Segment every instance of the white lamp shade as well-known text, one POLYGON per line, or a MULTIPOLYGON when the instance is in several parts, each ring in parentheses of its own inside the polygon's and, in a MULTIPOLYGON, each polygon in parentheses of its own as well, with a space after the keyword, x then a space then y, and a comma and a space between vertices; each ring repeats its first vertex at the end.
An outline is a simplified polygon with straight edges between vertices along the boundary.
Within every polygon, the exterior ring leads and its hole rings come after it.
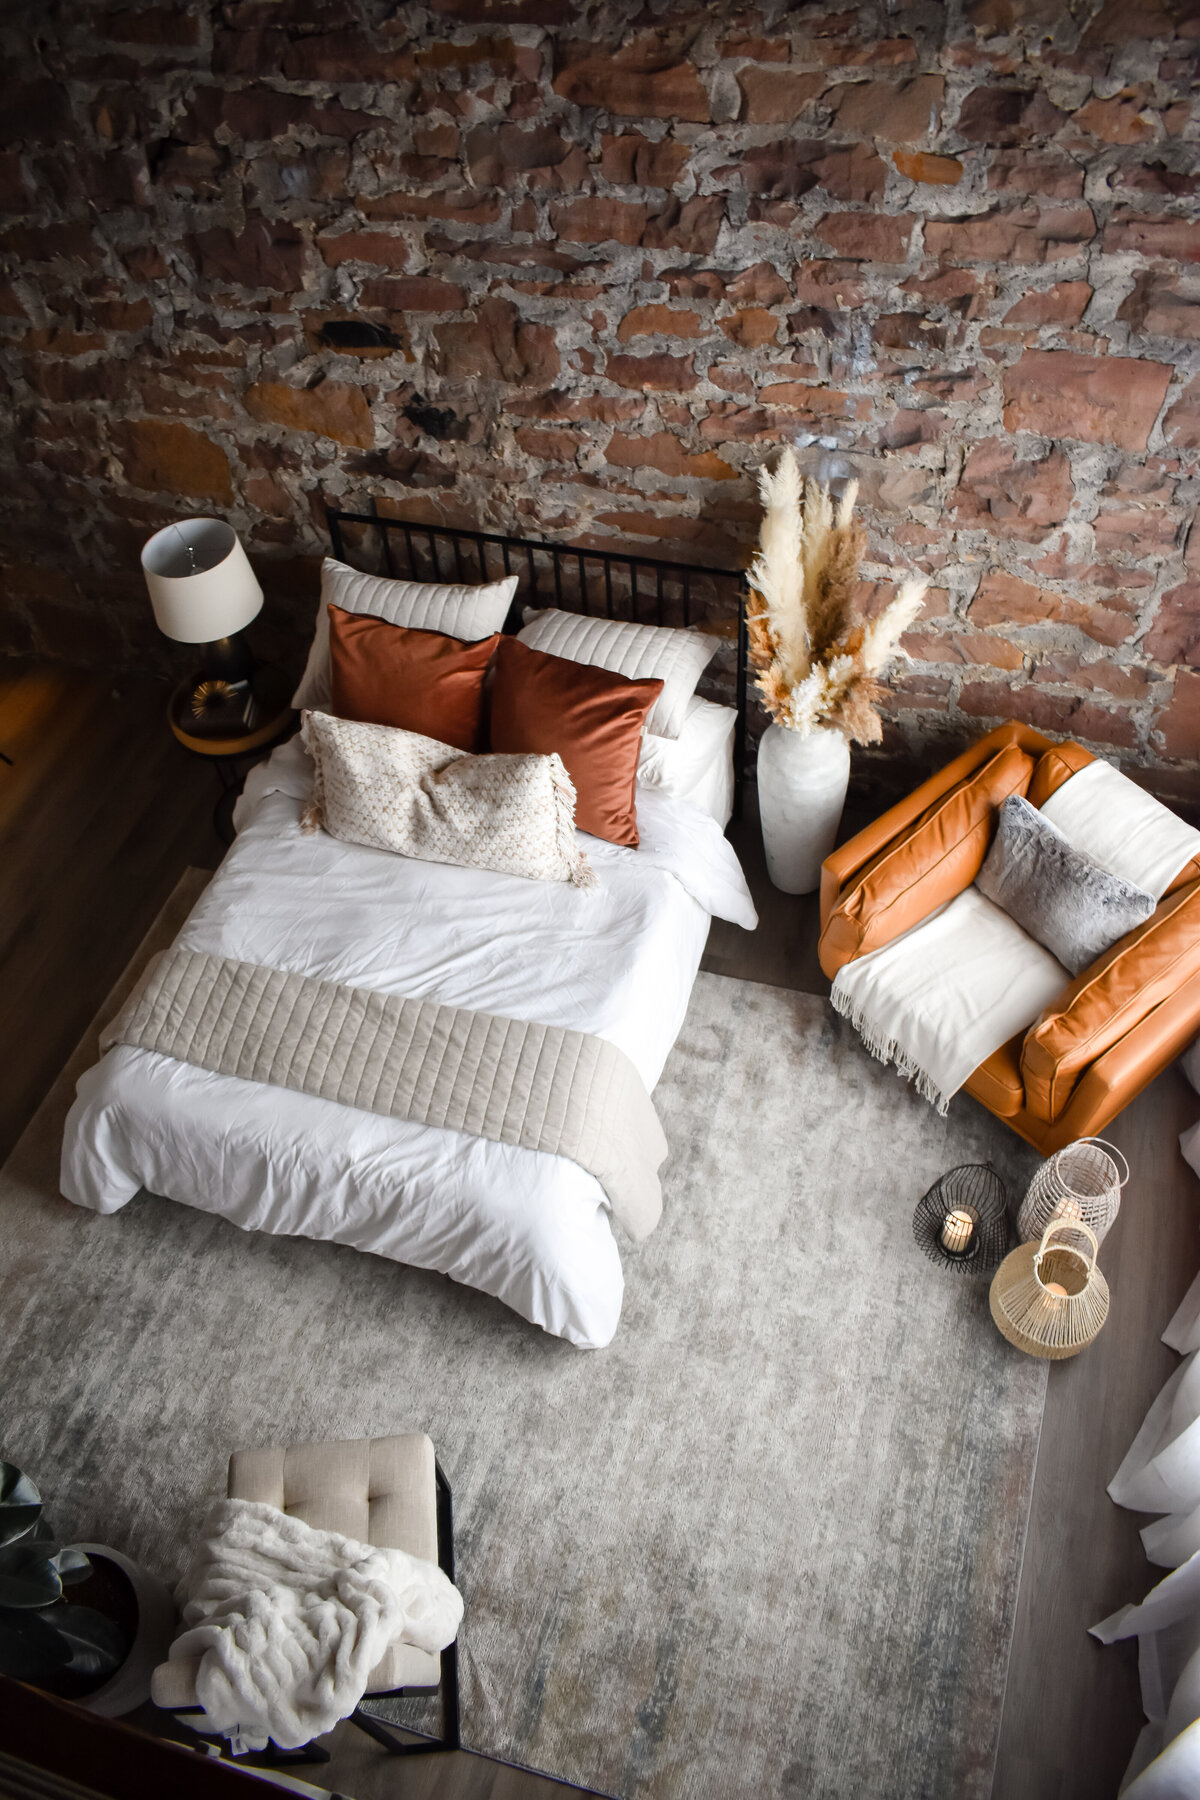
POLYGON ((235 532, 224 520, 196 517, 165 527, 148 540, 142 551, 141 561, 157 625, 165 635, 180 642, 205 643, 228 637, 244 628, 259 613, 264 595, 235 532))

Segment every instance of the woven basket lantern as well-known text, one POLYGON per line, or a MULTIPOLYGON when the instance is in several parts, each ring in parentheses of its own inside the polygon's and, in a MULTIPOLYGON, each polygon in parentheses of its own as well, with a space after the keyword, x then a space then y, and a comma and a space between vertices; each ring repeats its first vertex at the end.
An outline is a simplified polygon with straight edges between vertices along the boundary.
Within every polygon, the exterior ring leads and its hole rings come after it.
POLYGON ((989 1309, 1000 1333, 1017 1348, 1035 1357, 1059 1361, 1077 1354, 1097 1336, 1108 1315, 1110 1290, 1096 1263, 1096 1234, 1076 1220, 1051 1219, 1039 1242, 1026 1242, 1004 1259, 991 1284, 989 1309))
POLYGON ((1097 1138, 1084 1138, 1068 1145, 1040 1165, 1024 1197, 1018 1215, 1018 1233, 1023 1242, 1038 1238, 1053 1218, 1062 1217, 1087 1226, 1100 1244, 1117 1217, 1123 1188, 1129 1180, 1130 1170, 1121 1151, 1097 1138))

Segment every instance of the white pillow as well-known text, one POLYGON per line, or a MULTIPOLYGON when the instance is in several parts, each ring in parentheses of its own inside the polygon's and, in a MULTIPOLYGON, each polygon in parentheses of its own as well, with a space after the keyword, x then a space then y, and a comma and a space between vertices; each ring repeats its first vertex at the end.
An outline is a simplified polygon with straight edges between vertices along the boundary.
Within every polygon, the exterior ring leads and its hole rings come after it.
POLYGON ((519 639, 534 649, 581 663, 600 667, 633 679, 662 678, 665 687, 648 715, 646 731, 662 737, 678 738, 682 729, 688 703, 705 668, 718 649, 720 641, 697 630, 659 627, 549 609, 542 611, 527 611, 519 639))
POLYGON ((734 794, 733 746, 737 721, 736 711, 693 695, 687 705, 683 727, 677 740, 644 733, 637 771, 637 783, 704 809, 724 829, 732 814, 734 794))
POLYGON ((397 626, 438 631, 467 642, 475 642, 501 631, 518 584, 515 575, 487 585, 446 585, 394 580, 365 574, 328 557, 323 561, 320 603, 306 667, 291 703, 295 709, 327 709, 331 701, 328 605, 332 603, 349 612, 371 615, 397 626))
POLYGON ((301 821, 304 832, 322 828, 339 839, 420 859, 591 888, 596 880, 577 842, 574 822, 575 790, 558 755, 521 754, 473 755, 399 728, 346 720, 312 709, 302 716, 301 739, 315 765, 312 791, 301 821))

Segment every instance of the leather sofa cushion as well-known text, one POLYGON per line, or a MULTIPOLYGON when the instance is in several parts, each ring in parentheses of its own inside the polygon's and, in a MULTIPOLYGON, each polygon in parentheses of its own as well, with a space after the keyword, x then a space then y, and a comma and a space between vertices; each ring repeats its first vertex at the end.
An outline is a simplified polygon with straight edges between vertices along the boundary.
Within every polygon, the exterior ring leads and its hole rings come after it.
POLYGON ((984 766, 936 801, 910 829, 862 868, 830 914, 821 937, 822 967, 838 966, 887 945, 972 884, 985 859, 1002 801, 1011 794, 1024 795, 1034 772, 1034 759, 1013 743, 1000 750, 984 766))
POLYGON ((1094 755, 1073 741, 1066 741, 1045 752, 1037 761, 1026 797, 1032 805, 1039 809, 1070 777, 1095 760, 1094 755))
POLYGON ((1189 979, 1200 972, 1200 880, 1163 898, 1151 919, 1128 934, 1065 988, 1058 1000, 1040 1016, 1026 1036, 1020 1061, 1027 1105, 1034 1117, 1051 1124, 1061 1115, 1084 1071, 1189 979))

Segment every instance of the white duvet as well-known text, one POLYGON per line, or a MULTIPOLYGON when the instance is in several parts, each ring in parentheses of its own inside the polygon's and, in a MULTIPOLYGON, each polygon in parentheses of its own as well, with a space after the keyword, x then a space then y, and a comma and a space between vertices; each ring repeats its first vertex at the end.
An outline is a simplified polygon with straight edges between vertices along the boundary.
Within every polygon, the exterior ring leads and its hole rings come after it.
MULTIPOLYGON (((714 820, 696 806, 638 787, 639 850, 622 849, 580 834, 599 881, 595 891, 420 861, 299 832, 299 815, 311 783, 311 764, 295 739, 252 772, 236 816, 240 834, 176 941, 186 947, 354 985, 587 1031, 619 1045, 652 1090, 680 1027, 713 914, 752 929, 757 919, 737 859, 714 820)), ((530 1321, 583 1347, 609 1343, 622 1311, 623 1273, 603 1191, 592 1175, 566 1159, 370 1114, 286 1090, 217 1075, 147 1051, 118 1045, 81 1079, 65 1129, 60 1182, 67 1198, 100 1212, 114 1212, 143 1188, 230 1219, 245 1228, 328 1239, 441 1272, 495 1296, 530 1321)))

